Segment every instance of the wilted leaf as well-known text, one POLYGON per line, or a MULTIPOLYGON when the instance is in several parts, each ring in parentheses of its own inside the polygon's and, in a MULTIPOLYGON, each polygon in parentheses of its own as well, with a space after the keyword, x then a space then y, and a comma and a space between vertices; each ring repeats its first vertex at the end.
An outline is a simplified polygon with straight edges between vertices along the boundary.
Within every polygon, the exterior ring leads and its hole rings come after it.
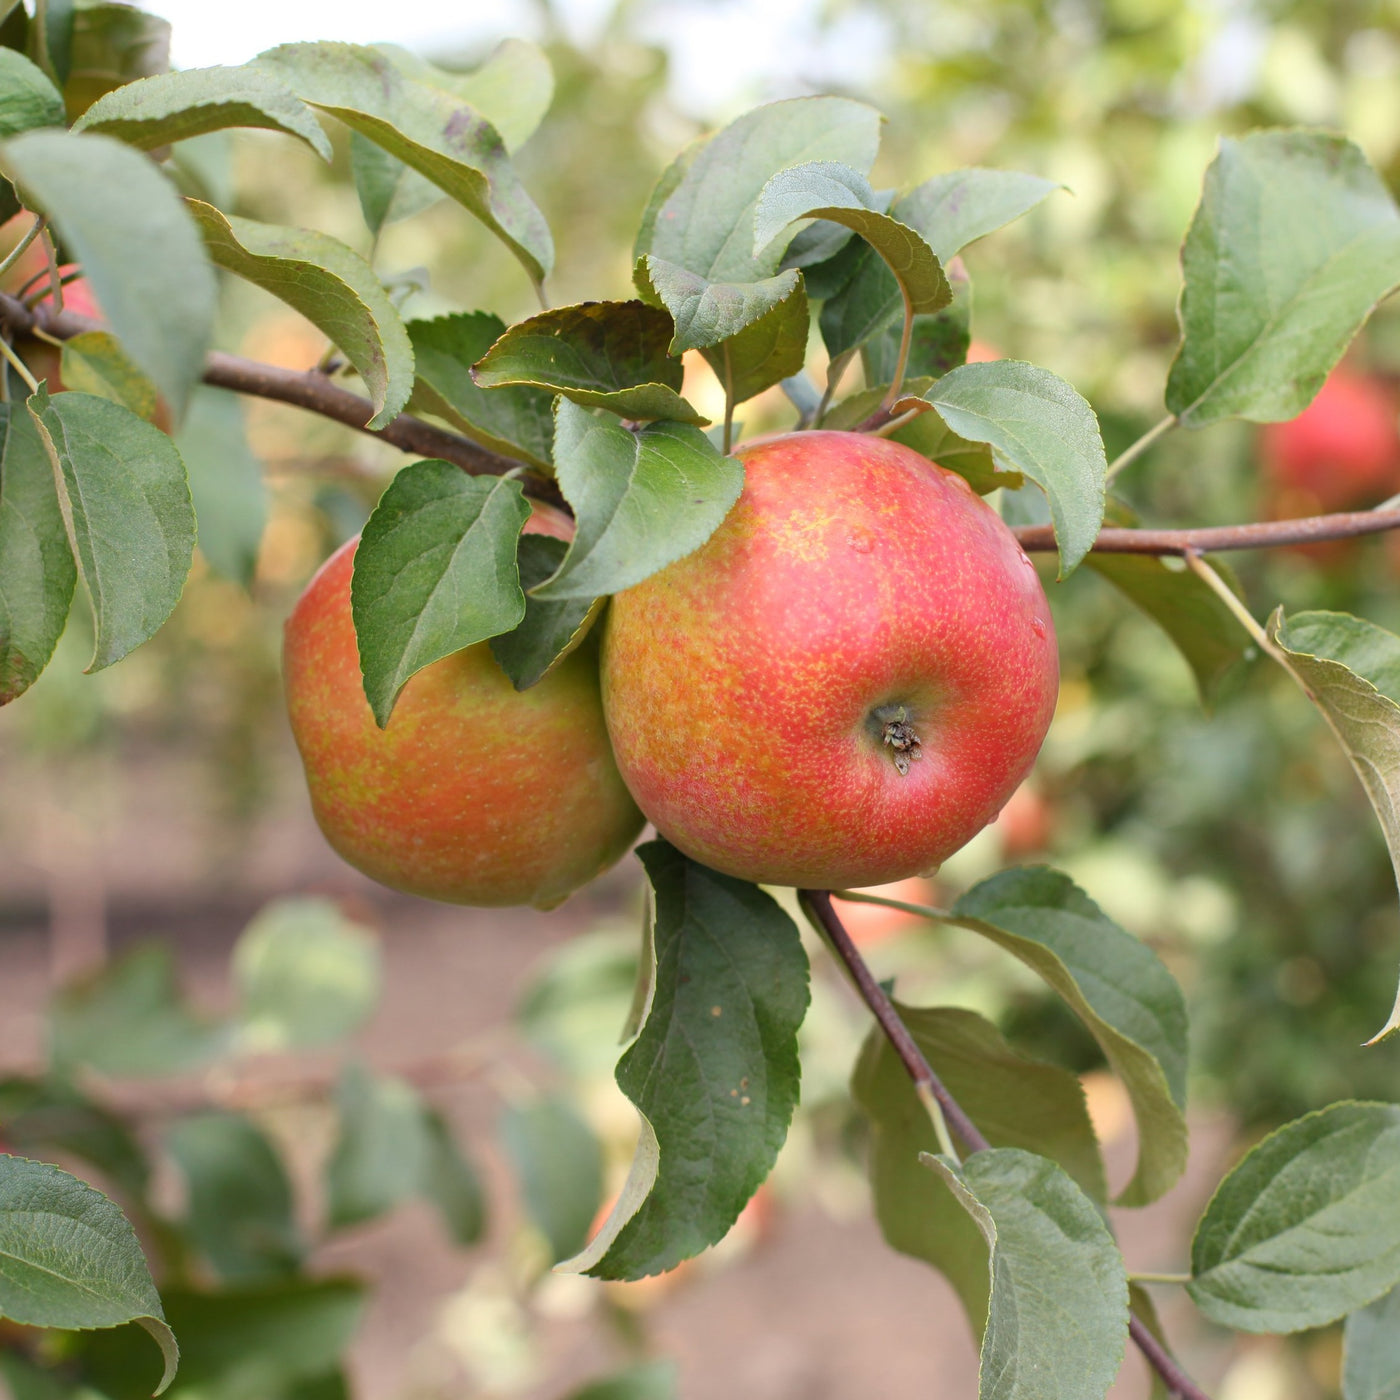
POLYGON ((1165 405, 1187 426, 1198 428, 1231 416, 1270 422, 1292 418, 1305 408, 1375 305, 1400 283, 1400 211, 1361 151, 1345 138, 1317 131, 1278 130, 1222 139, 1218 156, 1206 172, 1203 194, 1182 249, 1184 284, 1180 305, 1182 342, 1168 380, 1165 405))
POLYGON ((617 1065, 617 1083, 637 1108, 641 1123, 637 1154, 624 1190, 599 1235, 567 1267, 602 1278, 633 1279, 665 1271, 721 1239, 772 1168, 797 1103, 800 1073, 796 1036, 808 1005, 808 967, 796 927, 779 905, 758 887, 708 870, 658 838, 638 849, 652 886, 654 976, 640 1031, 617 1065))
POLYGON ((404 683, 418 670, 469 645, 514 628, 524 616, 525 603, 516 566, 517 539, 530 511, 517 482, 494 478, 472 478, 446 462, 429 460, 404 468, 389 486, 366 525, 356 553, 352 585, 352 604, 367 697, 382 728, 404 683))
POLYGON ((1376 1103, 1339 1103, 1288 1124, 1254 1147, 1221 1183, 1202 1217, 1193 1240, 1191 1297, 1206 1315, 1221 1325, 1251 1332, 1289 1332, 1323 1325, 1371 1302, 1400 1282, 1400 1213, 1394 1208, 1400 1189, 1400 1106, 1376 1103))

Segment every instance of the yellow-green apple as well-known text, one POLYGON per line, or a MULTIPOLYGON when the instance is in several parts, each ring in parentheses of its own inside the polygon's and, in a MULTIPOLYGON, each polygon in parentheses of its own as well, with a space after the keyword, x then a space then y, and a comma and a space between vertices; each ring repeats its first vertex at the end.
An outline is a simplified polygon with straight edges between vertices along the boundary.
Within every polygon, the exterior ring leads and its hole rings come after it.
POLYGON ((1034 568, 998 515, 959 477, 897 443, 864 434, 819 431, 788 434, 741 448, 747 482, 736 506, 704 547, 612 599, 603 644, 603 703, 620 770, 643 811, 681 851, 723 872, 764 883, 817 887, 858 887, 884 884, 933 869, 993 818, 1032 765, 1049 725, 1057 694, 1058 664, 1051 614, 1034 568))
MULTIPOLYGON (((426 667, 407 682, 386 728, 378 729, 364 695, 351 609, 354 539, 334 553, 308 585, 285 626, 284 679, 292 727, 304 764, 314 813, 331 846, 350 864, 384 885, 426 897, 462 904, 553 906, 614 863, 630 846, 644 823, 613 762, 601 708, 596 642, 589 637, 533 687, 517 693, 484 641, 426 667)), ((538 510, 525 529, 567 537, 567 518, 538 510)))

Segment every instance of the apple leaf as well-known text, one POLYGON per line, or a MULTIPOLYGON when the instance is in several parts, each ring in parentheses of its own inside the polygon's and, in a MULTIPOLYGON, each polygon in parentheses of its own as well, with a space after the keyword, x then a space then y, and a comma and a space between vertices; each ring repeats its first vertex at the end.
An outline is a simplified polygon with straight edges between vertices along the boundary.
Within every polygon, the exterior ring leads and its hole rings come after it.
POLYGON ((646 255, 637 265, 633 276, 645 301, 668 311, 674 324, 674 335, 669 348, 671 354, 714 346, 739 333, 792 297, 802 280, 799 273, 792 270, 748 283, 716 282, 653 255, 646 255))
POLYGON ((173 443, 164 433, 121 406, 91 395, 67 391, 50 398, 43 385, 26 403, 53 469, 71 547, 92 609, 96 634, 89 672, 110 665, 151 637, 167 619, 179 598, 190 566, 195 539, 195 520, 184 466, 173 443))
POLYGON ((601 597, 632 586, 703 544, 720 524, 743 490, 743 467, 737 458, 723 455, 699 429, 687 424, 659 421, 633 432, 562 399, 557 402, 554 459, 558 482, 577 519, 577 531, 557 574, 533 590, 534 598, 552 599, 601 597))
POLYGON ((604 1379, 592 1382, 570 1393, 566 1400, 676 1400, 677 1390, 676 1364, 672 1361, 663 1360, 639 1363, 604 1379))
MULTIPOLYGON (((1225 680, 1245 658, 1250 644, 1238 621, 1213 590, 1196 574, 1184 568, 1172 568, 1160 558, 1146 555, 1090 553, 1085 564, 1106 579, 1160 626, 1175 644, 1193 672, 1203 704, 1209 707, 1216 699, 1225 680)), ((1210 565, 1239 591, 1231 570, 1223 561, 1211 558, 1210 565)))
POLYGON ((190 199, 189 206, 201 228, 210 255, 216 264, 263 288, 311 320, 344 353, 364 381, 376 412, 366 426, 373 430, 391 423, 407 402, 414 384, 413 349, 401 318, 373 270, 358 254, 337 240, 319 232, 270 225, 226 215, 208 204, 190 199))
POLYGON ((63 127, 66 123, 66 113, 61 95, 42 69, 14 49, 4 48, 0 50, 0 140, 39 127, 63 127))
POLYGON ((167 20, 126 3, 105 3, 97 0, 45 0, 50 19, 49 50, 61 72, 66 61, 67 72, 62 84, 66 109, 76 118, 110 90, 169 70, 172 27, 167 20), (56 11, 68 11, 68 59, 63 60, 53 41, 56 11))
POLYGON ((514 1169, 528 1215, 547 1241, 551 1265, 575 1255, 584 1245, 604 1197, 604 1157, 602 1144, 568 1097, 551 1095, 509 1105, 501 1117, 499 1131, 501 1143, 514 1169))
POLYGON ((1068 576, 1090 550, 1102 524, 1105 497, 1106 457, 1098 423, 1092 408, 1072 386, 1048 371, 1021 361, 1004 360, 960 366, 941 378, 921 397, 931 403, 948 428, 965 441, 987 443, 995 463, 1002 471, 1023 473, 1043 489, 1048 497, 1060 555, 1060 578, 1068 576))
POLYGON ((978 884, 959 899, 950 916, 921 911, 979 933, 1020 959, 1061 996, 1094 1036, 1128 1091, 1138 1125, 1138 1160, 1135 1175, 1117 1199, 1119 1205, 1142 1205, 1158 1198, 1178 1179, 1186 1162, 1187 1134, 1184 1116, 1187 1054, 1187 1012, 1179 984, 1152 950, 1112 922, 1066 875, 1043 866, 1006 870, 978 884))
POLYGON ((1342 1400, 1400 1400, 1400 1287, 1396 1287, 1370 1304, 1348 1316, 1344 1330, 1344 1359, 1342 1383, 1342 1400))
POLYGON ((1372 1302, 1400 1282, 1400 1214, 1394 1207, 1400 1188, 1400 1105, 1343 1102, 1289 1123, 1256 1145, 1222 1181, 1204 1212, 1193 1239, 1191 1297, 1206 1315, 1223 1326, 1251 1332, 1290 1332, 1323 1325, 1372 1302))
POLYGON ((238 395, 201 385, 194 391, 184 422, 175 440, 187 468, 191 492, 199 525, 198 547, 212 570, 247 586, 253 581, 268 511, 268 495, 260 459, 252 452, 247 439, 244 403, 238 395))
MULTIPOLYGON (((1368 621, 1340 612, 1302 612, 1286 618, 1280 607, 1269 621, 1267 632, 1281 659, 1325 718, 1352 763, 1382 828, 1398 882, 1400 878, 1400 637, 1368 621)), ((1383 1028, 1368 1043, 1375 1043, 1400 1027, 1400 998, 1400 994, 1383 1028)))
POLYGON ((461 1152, 444 1117, 436 1110, 425 1108, 424 1122, 427 1134, 427 1154, 419 1193, 437 1209, 453 1242, 462 1248, 480 1241, 486 1227, 486 1206, 481 1181, 474 1166, 461 1152))
POLYGON ((471 477, 445 461, 426 460, 403 469, 390 484, 364 528, 355 557, 352 579, 352 607, 367 698, 381 728, 386 724, 400 690, 414 673, 435 661, 520 624, 525 606, 515 561, 517 540, 530 511, 517 481, 491 477, 471 477))
POLYGON ((334 116, 392 156, 419 172, 478 218, 507 245, 538 287, 553 266, 553 246, 547 224, 510 164, 501 136, 486 118, 451 93, 408 77, 390 56, 376 49, 336 42, 286 44, 259 55, 257 65, 281 78, 306 102, 334 116))
MULTIPOLYGON (((1079 1082, 1070 1071, 1016 1054, 993 1024, 971 1011, 949 1007, 917 1008, 899 1006, 899 1015, 938 1076, 995 1147, 1019 1147, 1056 1160, 1092 1199, 1103 1203, 1107 1193, 1102 1162, 1079 1082)), ((988 1250, 985 1240, 945 1185, 919 1164, 920 1153, 936 1153, 939 1144, 928 1112, 883 1032, 871 1029, 851 1080, 853 1097, 871 1123, 869 1169, 877 1219, 887 1244, 940 1270, 957 1291, 976 1334, 985 1326, 988 1296, 988 1250)))
MULTIPOLYGON (((1012 172, 969 168, 936 176, 893 203, 889 215, 924 238, 941 264, 946 266, 964 247, 1025 213, 1059 187, 1052 182, 1012 172)), ((824 342, 833 358, 860 346, 886 329, 901 314, 902 302, 897 281, 885 262, 870 249, 860 247, 843 273, 841 283, 823 308, 820 323, 824 342)))
POLYGON ((134 1320, 158 1343, 164 1358, 164 1371, 157 1394, 168 1386, 178 1366, 179 1352, 133 1228, 117 1206, 106 1197, 57 1167, 0 1154, 0 1317, 23 1325, 69 1329, 111 1328, 134 1320))
POLYGON ((798 275, 789 294, 756 319, 749 322, 735 334, 703 350, 703 355, 724 386, 730 403, 742 403, 780 382, 801 372, 806 359, 810 314, 802 277, 798 275))
POLYGON ((0 405, 0 706, 24 693, 47 665, 66 624, 77 576, 51 466, 38 430, 28 415, 13 404, 0 405))
POLYGON ((902 297, 915 314, 933 314, 949 304, 953 295, 940 262, 926 240, 917 231, 875 208, 875 193, 863 175, 838 162, 814 161, 779 171, 765 184, 755 211, 754 252, 757 258, 796 220, 812 217, 840 224, 859 234, 885 263, 896 282, 902 297))
POLYGON ((240 127, 276 130, 300 139, 325 160, 331 160, 331 145, 314 114, 283 82, 258 68, 220 66, 159 74, 117 87, 96 101, 73 126, 75 131, 93 131, 112 136, 140 149, 149 150, 217 130, 240 127))
POLYGON ((526 600, 525 616, 515 630, 489 639, 493 655, 518 692, 534 686, 582 641, 601 612, 602 601, 576 596, 553 601, 533 596, 530 590, 556 574, 567 550, 564 540, 536 534, 522 534, 519 544, 518 565, 526 600))
MULTIPOLYGON (((499 134, 507 152, 514 152, 534 132, 553 98, 553 73, 547 57, 538 46, 520 39, 505 39, 480 67, 463 74, 436 67, 412 52, 395 45, 380 44, 373 46, 408 77, 434 88, 446 90, 475 109, 499 134)), ((367 225, 376 234, 383 226, 421 212, 445 197, 441 188, 354 130, 350 142, 352 174, 367 225)))
POLYGON ((681 362, 667 351, 673 330, 669 315, 639 300, 621 302, 589 302, 542 312, 510 327, 477 363, 471 374, 481 389, 521 385, 560 394, 586 408, 600 408, 631 419, 659 419, 702 424, 708 422, 680 396, 683 373, 681 362))
POLYGON ((80 333, 62 343, 60 377, 66 389, 88 393, 121 405, 147 421, 154 421, 157 412, 158 396, 153 384, 131 361, 117 339, 105 330, 80 333))
POLYGON ((635 1279, 665 1271, 721 1239, 772 1168, 797 1104, 800 1075, 796 1036, 808 1006, 808 965, 796 925, 777 903, 758 887, 711 871, 657 838, 637 849, 651 883, 650 984, 639 1033, 617 1064, 617 1083, 639 1111, 639 1146, 627 1183, 599 1235, 562 1269, 609 1279, 635 1279))
POLYGON ((202 377, 205 352, 212 334, 216 295, 215 279, 194 221, 165 177, 146 156, 107 136, 35 130, 6 142, 0 150, 0 166, 53 221, 63 241, 78 262, 112 328, 135 363, 156 383, 178 417, 182 414, 191 388, 202 377))
POLYGON ((232 954, 231 968, 237 992, 241 1044, 248 1052, 277 1053, 330 1044, 349 1036, 370 1019, 379 998, 381 968, 378 944, 370 930, 346 917, 334 903, 319 897, 283 898, 266 905, 242 932, 232 954))
POLYGON ((372 1075, 357 1063, 349 1063, 342 1072, 334 1093, 340 1128, 325 1174, 327 1224, 330 1229, 345 1228, 380 1216, 416 1194, 424 1177, 430 1149, 422 1104, 416 1090, 398 1078, 372 1075))
POLYGON ((1168 379, 1165 405, 1185 426, 1199 428, 1232 416, 1263 422, 1291 419, 1306 407, 1375 305, 1400 283, 1400 210, 1360 150, 1345 138, 1317 131, 1275 130, 1222 139, 1219 153, 1206 172, 1202 198, 1183 244, 1182 341, 1168 379))
POLYGON ((482 446, 526 462, 545 472, 551 471, 551 447, 553 431, 553 393, 526 385, 484 391, 471 375, 471 368, 506 331, 505 323, 492 313, 472 312, 407 323, 415 357, 416 382, 409 408, 437 415, 482 446))
POLYGON ((186 1183, 185 1227, 193 1243, 224 1281, 249 1283, 296 1273, 306 1249, 295 1219, 292 1188, 285 1169, 270 1140, 250 1119, 238 1113, 206 1112, 179 1118, 166 1138, 168 1148, 186 1183))
POLYGON ((973 1154, 960 1166, 945 1157, 925 1153, 919 1159, 943 1180, 985 1238, 990 1251, 990 1295, 980 1357, 978 1400, 1102 1400, 1118 1373, 1126 1347, 1128 1286, 1122 1256, 1099 1210, 1062 1169, 1049 1160, 1015 1148, 994 1148, 973 1154))

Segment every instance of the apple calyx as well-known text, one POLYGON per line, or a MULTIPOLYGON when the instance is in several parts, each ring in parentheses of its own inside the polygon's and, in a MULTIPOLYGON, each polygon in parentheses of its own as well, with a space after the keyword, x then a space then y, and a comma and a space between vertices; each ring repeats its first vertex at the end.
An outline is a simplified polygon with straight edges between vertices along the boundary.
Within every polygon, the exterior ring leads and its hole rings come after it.
POLYGON ((901 776, 908 776, 911 763, 922 759, 921 741, 909 720, 908 712, 905 706, 880 706, 872 712, 872 718, 881 728, 881 742, 891 748, 894 765, 901 776))

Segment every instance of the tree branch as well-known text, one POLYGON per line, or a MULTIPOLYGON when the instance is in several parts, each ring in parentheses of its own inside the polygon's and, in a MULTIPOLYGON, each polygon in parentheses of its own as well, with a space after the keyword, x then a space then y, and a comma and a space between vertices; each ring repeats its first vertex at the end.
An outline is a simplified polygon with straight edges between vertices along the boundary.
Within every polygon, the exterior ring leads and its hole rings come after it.
MULTIPOLYGON (((1400 528, 1400 509, 1391 508, 1226 526, 1160 530, 1112 527, 1101 530, 1093 547, 1093 552, 1181 556, 1327 541, 1368 535, 1400 528)), ((1057 548, 1052 526, 1045 525, 1016 528, 1013 532, 1026 552, 1049 552, 1057 548)))
MULTIPOLYGON (((299 371, 270 365, 214 350, 206 358, 203 382, 222 388, 299 407, 382 440, 407 453, 447 460, 470 474, 500 474, 520 468, 523 463, 484 448, 464 436, 437 427, 411 415, 402 414, 380 431, 365 427, 375 411, 368 400, 345 389, 317 370, 299 371)), ((87 331, 106 329, 100 323, 70 312, 57 312, 50 306, 27 307, 15 297, 0 292, 0 323, 13 335, 33 334, 37 330, 61 341, 87 331)), ((563 506, 555 483, 528 469, 519 478, 526 495, 563 506)))
MULTIPOLYGON (((955 1100, 932 1069, 883 988, 874 977, 834 909, 829 891, 799 890, 800 903, 831 944, 916 1087, 927 1090, 936 1101, 946 1119, 971 1152, 986 1150, 992 1146, 955 1100)), ((1210 1400, 1206 1393, 1195 1385, 1137 1315, 1129 1313, 1129 1336, 1178 1400, 1210 1400)))

